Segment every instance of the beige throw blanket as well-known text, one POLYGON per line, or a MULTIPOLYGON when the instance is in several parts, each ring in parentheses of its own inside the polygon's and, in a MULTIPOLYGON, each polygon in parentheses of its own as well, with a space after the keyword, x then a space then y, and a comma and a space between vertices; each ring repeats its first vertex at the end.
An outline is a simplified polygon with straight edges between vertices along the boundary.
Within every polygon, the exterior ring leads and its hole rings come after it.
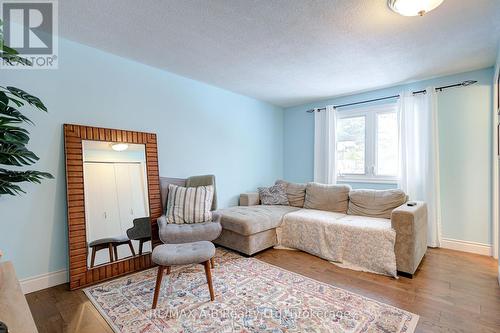
POLYGON ((391 227, 391 222, 387 219, 356 216, 310 209, 302 209, 297 211, 286 214, 283 218, 282 224, 277 230, 279 245, 304 251, 336 263, 340 263, 345 267, 397 277, 395 252, 394 248, 396 233, 391 227))

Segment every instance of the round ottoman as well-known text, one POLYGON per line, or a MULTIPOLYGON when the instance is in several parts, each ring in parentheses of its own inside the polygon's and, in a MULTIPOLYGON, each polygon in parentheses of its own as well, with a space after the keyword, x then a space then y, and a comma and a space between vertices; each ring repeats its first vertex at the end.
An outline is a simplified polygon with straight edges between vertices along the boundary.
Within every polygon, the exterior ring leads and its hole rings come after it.
POLYGON ((152 261, 159 266, 154 294, 152 309, 156 308, 164 270, 166 269, 168 275, 170 272, 170 267, 174 265, 203 264, 205 269, 205 272, 209 289, 211 301, 214 301, 214 292, 212 284, 211 271, 211 265, 210 260, 215 256, 215 247, 212 242, 205 241, 177 244, 163 244, 154 248, 152 255, 152 261))

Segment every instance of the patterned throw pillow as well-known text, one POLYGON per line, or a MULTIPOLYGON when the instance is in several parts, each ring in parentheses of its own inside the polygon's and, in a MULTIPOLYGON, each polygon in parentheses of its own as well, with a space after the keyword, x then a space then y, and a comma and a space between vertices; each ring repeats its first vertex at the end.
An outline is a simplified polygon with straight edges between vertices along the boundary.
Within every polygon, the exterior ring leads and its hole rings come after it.
POLYGON ((214 187, 212 186, 184 187, 171 184, 170 183, 168 192, 167 211, 166 209, 167 223, 183 224, 186 223, 198 223, 210 221, 212 220, 211 206, 214 194, 214 187))
POLYGON ((261 204, 266 205, 288 205, 289 203, 286 192, 286 185, 281 183, 280 184, 276 184, 270 187, 259 187, 258 190, 261 202, 261 204))

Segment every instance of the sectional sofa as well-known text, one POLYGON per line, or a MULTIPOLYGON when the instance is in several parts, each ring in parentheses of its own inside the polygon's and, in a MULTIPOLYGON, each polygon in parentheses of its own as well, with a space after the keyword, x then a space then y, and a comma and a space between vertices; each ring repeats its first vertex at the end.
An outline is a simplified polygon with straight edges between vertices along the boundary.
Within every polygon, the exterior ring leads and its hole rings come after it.
POLYGON ((399 190, 352 190, 346 185, 329 185, 314 183, 300 184, 276 181, 285 185, 289 205, 260 205, 259 193, 246 193, 240 195, 240 206, 218 210, 221 215, 222 233, 214 242, 247 255, 251 255, 268 248, 278 246, 302 250, 332 261, 357 269, 395 276, 397 271, 400 275, 413 276, 427 249, 427 210, 425 202, 412 202, 409 206, 406 194, 399 190))

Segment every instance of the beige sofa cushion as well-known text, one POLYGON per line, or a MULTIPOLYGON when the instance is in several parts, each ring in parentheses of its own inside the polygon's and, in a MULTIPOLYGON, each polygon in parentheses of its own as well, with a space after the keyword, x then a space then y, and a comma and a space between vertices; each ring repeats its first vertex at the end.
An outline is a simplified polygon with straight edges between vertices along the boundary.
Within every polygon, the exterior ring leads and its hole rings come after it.
POLYGON ((335 185, 323 184, 311 182, 306 185, 306 193, 304 205, 304 208, 329 211, 333 212, 346 213, 348 208, 349 192, 352 188, 348 185, 335 185))
POLYGON ((218 211, 221 215, 221 224, 223 228, 232 231, 241 235, 247 236, 278 227, 281 223, 283 216, 287 213, 298 210, 299 208, 289 206, 277 205, 258 205, 256 206, 241 206, 231 207, 219 210, 218 211))
POLYGON ((288 199, 289 204, 290 206, 299 207, 304 207, 304 203, 306 191, 306 184, 294 183, 289 182, 282 180, 278 180, 274 183, 279 184, 284 184, 286 188, 286 192, 288 199))
POLYGON ((356 215, 391 219, 392 211, 406 202, 407 198, 406 194, 402 191, 397 189, 385 190, 373 190, 362 189, 358 190, 352 190, 349 194, 349 200, 348 215, 356 215))

